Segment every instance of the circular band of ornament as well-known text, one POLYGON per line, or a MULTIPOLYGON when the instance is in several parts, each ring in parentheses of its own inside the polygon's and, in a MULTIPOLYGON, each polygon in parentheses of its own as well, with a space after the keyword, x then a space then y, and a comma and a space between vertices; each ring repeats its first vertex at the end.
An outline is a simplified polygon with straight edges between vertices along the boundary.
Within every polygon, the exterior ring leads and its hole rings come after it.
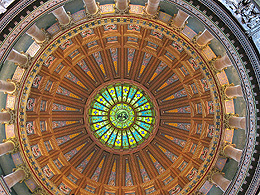
MULTIPOLYGON (((18 124, 17 129, 17 134, 19 138, 19 143, 22 150, 21 154, 23 159, 31 170, 34 177, 50 194, 62 194, 56 186, 52 184, 48 178, 44 175, 36 160, 32 155, 30 143, 28 139, 25 126, 26 126, 26 108, 25 104, 29 96, 33 80, 40 70, 45 61, 57 48, 59 46, 67 40, 82 32, 86 31, 87 29, 106 24, 129 23, 139 25, 146 28, 158 30, 166 36, 182 45, 186 51, 191 56, 196 60, 211 86, 211 90, 214 101, 215 124, 215 128, 211 147, 209 149, 208 155, 198 171, 197 177, 192 180, 189 185, 183 188, 180 194, 185 194, 190 193, 194 190, 203 185, 207 174, 215 163, 223 133, 223 112, 224 106, 222 103, 219 91, 219 81, 209 68, 208 62, 190 43, 188 39, 167 26, 157 22, 154 20, 150 20, 146 18, 134 16, 126 16, 128 17, 121 16, 120 18, 114 17, 110 17, 99 19, 95 22, 82 22, 69 31, 64 32, 63 34, 53 40, 35 59, 33 66, 30 67, 24 76, 23 83, 21 83, 21 88, 18 101, 17 108, 19 110, 17 120, 18 124)), ((153 137, 151 136, 145 141, 148 142, 153 137)), ((127 150, 132 153, 131 149, 127 150)), ((97 140, 99 144, 102 144, 97 140)))
POLYGON ((114 80, 116 81, 106 83, 97 88, 91 95, 87 102, 86 107, 85 115, 88 132, 99 146, 114 153, 127 153, 139 150, 148 144, 152 140, 156 133, 158 128, 159 112, 157 104, 152 94, 140 84, 130 80, 114 80))

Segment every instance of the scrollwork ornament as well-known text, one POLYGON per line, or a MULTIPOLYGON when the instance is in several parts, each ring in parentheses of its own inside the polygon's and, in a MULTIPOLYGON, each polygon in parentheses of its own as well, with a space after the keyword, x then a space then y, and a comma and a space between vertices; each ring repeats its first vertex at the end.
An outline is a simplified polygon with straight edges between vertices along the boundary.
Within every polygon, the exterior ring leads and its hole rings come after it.
POLYGON ((213 58, 209 61, 209 66, 211 70, 212 70, 214 74, 217 74, 221 72, 227 68, 225 67, 224 69, 220 70, 216 69, 215 64, 216 61, 222 57, 219 55, 217 57, 213 58))
POLYGON ((37 188, 33 191, 33 193, 35 195, 48 195, 48 193, 43 189, 39 187, 37 188))
POLYGON ((225 151, 224 153, 225 149, 229 146, 234 147, 236 147, 236 145, 226 141, 224 141, 221 146, 221 149, 219 155, 226 158, 230 158, 227 156, 226 157, 225 151))
POLYGON ((212 180, 213 175, 218 173, 224 176, 225 174, 215 167, 209 172, 209 173, 206 178, 207 178, 207 179, 211 184, 216 185, 216 184, 213 180, 213 178, 212 180))
POLYGON ((36 43, 42 47, 46 46, 50 41, 52 37, 50 33, 49 33, 43 28, 40 30, 44 33, 45 37, 45 40, 42 42, 37 43, 39 42, 36 43))

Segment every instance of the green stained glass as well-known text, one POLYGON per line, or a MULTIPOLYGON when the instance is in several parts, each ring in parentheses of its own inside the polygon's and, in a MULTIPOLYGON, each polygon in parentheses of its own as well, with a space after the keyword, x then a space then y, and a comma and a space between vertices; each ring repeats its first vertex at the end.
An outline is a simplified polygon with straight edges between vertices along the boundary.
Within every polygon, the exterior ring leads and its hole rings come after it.
POLYGON ((115 83, 117 84, 110 85, 102 89, 94 98, 91 104, 88 112, 89 114, 89 121, 91 129, 95 137, 101 142, 107 146, 114 149, 126 149, 133 148, 142 143, 148 138, 152 131, 155 120, 155 115, 154 106, 149 97, 143 90, 138 87, 131 84, 125 83, 115 83))

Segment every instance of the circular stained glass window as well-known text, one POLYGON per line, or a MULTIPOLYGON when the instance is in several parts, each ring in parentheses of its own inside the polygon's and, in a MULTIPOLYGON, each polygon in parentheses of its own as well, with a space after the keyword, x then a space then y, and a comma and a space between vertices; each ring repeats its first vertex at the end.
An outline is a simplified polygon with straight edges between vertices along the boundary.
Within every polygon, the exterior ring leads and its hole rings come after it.
POLYGON ((105 87, 96 94, 90 105, 89 112, 89 120, 91 131, 98 140, 107 146, 114 149, 125 149, 134 148, 144 142, 152 133, 155 122, 155 116, 154 105, 148 95, 139 87, 132 84, 124 83, 116 83, 105 87))

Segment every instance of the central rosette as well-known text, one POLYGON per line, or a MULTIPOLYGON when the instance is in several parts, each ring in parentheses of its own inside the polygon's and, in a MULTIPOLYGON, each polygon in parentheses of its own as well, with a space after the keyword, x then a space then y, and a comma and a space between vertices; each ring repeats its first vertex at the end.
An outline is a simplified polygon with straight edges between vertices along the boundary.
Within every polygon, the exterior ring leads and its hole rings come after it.
POLYGON ((126 83, 114 83, 116 84, 109 85, 98 91, 95 95, 90 105, 89 112, 89 122, 92 133, 100 142, 113 149, 126 149, 133 148, 143 143, 153 132, 155 121, 155 116, 154 105, 149 96, 143 89, 132 84, 126 83))
POLYGON ((112 124, 117 128, 126 128, 130 127, 133 123, 135 119, 135 113, 133 109, 129 104, 123 103, 117 103, 119 104, 114 105, 110 111, 109 116, 109 118, 112 124))

